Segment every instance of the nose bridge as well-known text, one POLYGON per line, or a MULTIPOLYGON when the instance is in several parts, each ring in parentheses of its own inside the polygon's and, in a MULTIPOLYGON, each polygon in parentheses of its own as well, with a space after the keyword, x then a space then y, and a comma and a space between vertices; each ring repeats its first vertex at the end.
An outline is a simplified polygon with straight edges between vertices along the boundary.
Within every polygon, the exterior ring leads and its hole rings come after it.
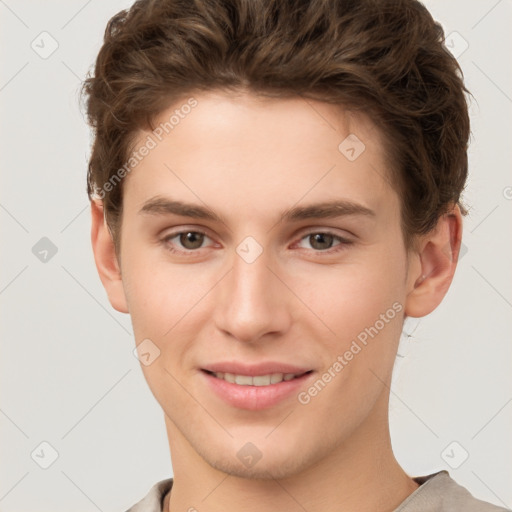
MULTIPOLYGON (((254 260, 246 258, 237 251, 237 255, 233 259, 233 269, 231 273, 232 289, 232 293, 240 299, 245 302, 249 300, 258 302, 266 297, 267 291, 269 290, 271 277, 273 276, 268 267, 270 262, 270 255, 266 252, 260 254, 254 260)), ((240 247, 236 250, 241 251, 240 247)))
POLYGON ((258 254, 254 253, 256 247, 249 245, 253 242, 247 241, 248 245, 240 244, 232 258, 232 269, 223 281, 223 286, 222 298, 216 306, 216 319, 218 327, 229 333, 236 338, 246 341, 255 341, 267 332, 274 332, 284 329, 289 318, 286 309, 286 299, 278 289, 279 285, 276 277, 270 269, 272 258, 270 252, 263 250, 258 254))

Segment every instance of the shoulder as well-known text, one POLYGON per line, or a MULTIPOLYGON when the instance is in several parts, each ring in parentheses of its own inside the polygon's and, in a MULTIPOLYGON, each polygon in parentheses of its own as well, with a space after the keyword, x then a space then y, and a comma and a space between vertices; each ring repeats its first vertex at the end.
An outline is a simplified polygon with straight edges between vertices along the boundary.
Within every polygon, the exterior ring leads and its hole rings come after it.
POLYGON ((510 512, 510 509, 505 508, 477 499, 465 488, 452 479, 447 470, 443 470, 427 476, 414 478, 421 485, 393 512, 426 512, 434 510, 438 512, 510 512))
POLYGON ((125 512, 162 512, 163 508, 163 503, 165 495, 170 491, 173 483, 173 478, 167 478, 169 479, 162 480, 152 486, 148 493, 145 497, 130 508, 125 512))

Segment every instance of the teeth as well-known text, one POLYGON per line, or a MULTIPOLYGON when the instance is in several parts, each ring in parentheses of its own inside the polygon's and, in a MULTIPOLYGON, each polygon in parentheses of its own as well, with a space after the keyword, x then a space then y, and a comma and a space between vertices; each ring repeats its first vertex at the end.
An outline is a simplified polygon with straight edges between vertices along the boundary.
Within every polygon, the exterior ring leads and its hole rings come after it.
POLYGON ((271 376, 270 383, 273 384, 281 382, 283 378, 283 374, 278 373, 276 374, 272 374, 271 376))
POLYGON ((263 386, 270 385, 271 381, 271 375, 267 375, 265 376, 254 376, 252 379, 254 387, 255 386, 263 386))
POLYGON ((241 385, 252 385, 253 381, 253 378, 249 376, 237 375, 235 377, 235 383, 241 385))
POLYGON ((285 374, 281 373, 277 373, 259 376, 255 376, 237 375, 229 373, 216 372, 215 376, 228 382, 240 385, 266 386, 272 384, 276 384, 285 381, 291 380, 298 375, 291 373, 285 374))

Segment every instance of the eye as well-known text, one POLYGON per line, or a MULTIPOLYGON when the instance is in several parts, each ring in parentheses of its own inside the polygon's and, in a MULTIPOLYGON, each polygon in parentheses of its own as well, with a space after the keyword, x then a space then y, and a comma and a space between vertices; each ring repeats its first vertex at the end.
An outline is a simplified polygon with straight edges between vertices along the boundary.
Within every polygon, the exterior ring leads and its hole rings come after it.
POLYGON ((205 233, 191 230, 186 230, 166 236, 162 241, 167 247, 170 252, 182 253, 191 252, 201 248, 204 241, 210 238, 205 233), (178 242, 184 250, 176 249, 171 245, 174 245, 178 242), (173 242, 171 241, 177 238, 177 242, 173 242))
POLYGON ((353 244, 353 242, 338 235, 328 232, 312 232, 301 238, 301 243, 305 241, 317 252, 330 251, 328 252, 336 252, 345 249, 347 245, 353 244), (337 244, 333 245, 336 240, 337 244), (334 250, 329 250, 334 248, 334 250))
MULTIPOLYGON (((195 252, 202 248, 206 239, 211 240, 204 232, 192 230, 186 230, 178 232, 172 233, 163 238, 162 242, 168 251, 172 253, 181 253, 183 254, 195 252), (178 245, 178 249, 174 248, 178 245)), ((310 247, 316 252, 326 252, 331 253, 340 251, 346 249, 346 246, 351 245, 352 241, 330 232, 321 232, 312 232, 302 237, 298 245, 303 248, 308 249, 308 247, 304 247, 304 242, 310 244, 310 247)))

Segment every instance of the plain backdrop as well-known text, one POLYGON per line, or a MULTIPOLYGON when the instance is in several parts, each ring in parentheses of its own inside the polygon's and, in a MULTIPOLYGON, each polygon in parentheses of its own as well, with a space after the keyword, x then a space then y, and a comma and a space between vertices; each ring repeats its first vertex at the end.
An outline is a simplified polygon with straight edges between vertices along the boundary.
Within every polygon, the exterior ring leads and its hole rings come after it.
MULTIPOLYGON (((91 136, 78 102, 78 90, 100 47, 106 23, 111 16, 132 4, 126 0, 54 1, 0 0, 0 78, 1 174, 0 213, 1 235, 0 294, 1 319, 0 472, 0 511, 123 511, 143 497, 154 483, 173 475, 162 413, 145 382, 138 362, 132 352, 135 345, 129 316, 116 312, 110 305, 95 269, 90 240, 90 213, 85 181, 91 136)), ((512 354, 511 333, 512 301, 511 276, 512 148, 512 79, 510 70, 512 7, 511 0, 431 0, 425 3, 443 27, 464 71, 467 86, 474 96, 471 105, 472 135, 470 151, 470 177, 464 199, 472 208, 464 221, 463 250, 453 283, 442 305, 429 316, 405 326, 411 337, 404 335, 399 366, 394 377, 390 403, 391 436, 396 457, 410 476, 424 475, 443 469, 480 499, 512 508, 512 354)))

